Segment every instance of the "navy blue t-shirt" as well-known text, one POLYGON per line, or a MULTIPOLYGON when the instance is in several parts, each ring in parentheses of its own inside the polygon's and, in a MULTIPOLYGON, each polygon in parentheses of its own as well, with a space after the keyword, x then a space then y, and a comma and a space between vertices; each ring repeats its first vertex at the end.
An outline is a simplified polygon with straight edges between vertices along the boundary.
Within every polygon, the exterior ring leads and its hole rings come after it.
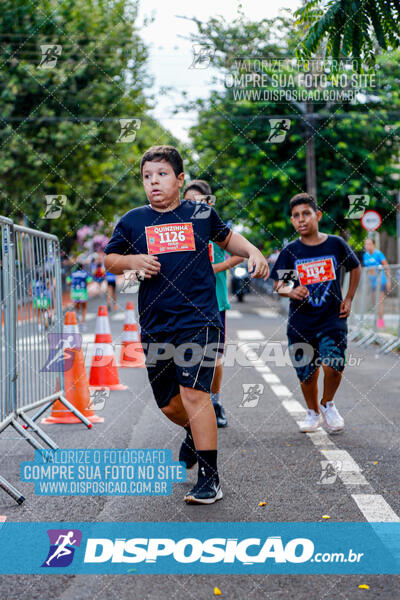
POLYGON ((138 309, 142 334, 153 334, 184 329, 195 329, 206 326, 215 326, 221 328, 221 324, 215 290, 216 282, 209 255, 208 241, 223 242, 230 233, 230 229, 220 218, 212 207, 190 201, 182 201, 178 207, 171 211, 161 213, 152 209, 150 205, 133 209, 124 215, 119 221, 105 250, 106 254, 116 253, 121 255, 134 254, 152 254, 157 256, 161 266, 159 273, 140 283, 138 309))
MULTIPOLYGON (((325 241, 317 245, 306 245, 298 239, 288 244, 280 253, 271 273, 271 278, 277 281, 284 279, 284 275, 277 271, 284 270, 295 270, 297 275, 310 281, 314 278, 334 277, 327 280, 305 285, 309 291, 309 296, 303 300, 290 299, 289 314, 287 330, 288 334, 305 333, 316 333, 320 331, 335 329, 347 330, 347 319, 339 317, 340 307, 342 300, 340 281, 340 271, 342 267, 347 271, 356 268, 360 263, 354 252, 346 242, 338 236, 329 235, 325 241)), ((301 285, 298 278, 294 283, 294 287, 301 285)))

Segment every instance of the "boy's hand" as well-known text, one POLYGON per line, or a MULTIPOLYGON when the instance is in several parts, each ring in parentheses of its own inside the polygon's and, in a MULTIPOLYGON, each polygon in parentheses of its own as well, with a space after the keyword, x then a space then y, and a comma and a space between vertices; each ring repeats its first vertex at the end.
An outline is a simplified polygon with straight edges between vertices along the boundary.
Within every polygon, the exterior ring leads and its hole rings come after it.
POLYGON ((288 297, 297 300, 302 300, 306 298, 309 294, 309 289, 305 286, 299 286, 295 288, 288 294, 288 297))
POLYGON ((263 278, 265 282, 269 275, 269 267, 267 261, 260 251, 256 249, 254 249, 249 256, 248 261, 248 270, 251 278, 263 278))
POLYGON ((341 302, 340 307, 339 317, 341 318, 345 318, 349 317, 351 310, 352 301, 350 298, 346 298, 341 302))
POLYGON ((160 262, 157 260, 157 256, 144 254, 138 254, 136 255, 131 255, 129 258, 129 268, 132 270, 136 270, 143 271, 145 278, 150 278, 155 275, 157 275, 160 270, 161 266, 160 262))

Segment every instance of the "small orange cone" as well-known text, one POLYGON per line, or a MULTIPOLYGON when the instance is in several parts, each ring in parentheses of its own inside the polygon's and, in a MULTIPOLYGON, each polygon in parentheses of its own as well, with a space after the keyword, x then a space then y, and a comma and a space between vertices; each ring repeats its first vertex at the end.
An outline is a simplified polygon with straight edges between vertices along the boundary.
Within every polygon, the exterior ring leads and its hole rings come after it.
MULTIPOLYGON (((93 410, 93 403, 90 397, 88 380, 84 360, 82 348, 77 349, 73 348, 68 348, 68 358, 70 361, 70 352, 74 355, 71 368, 64 371, 65 396, 68 401, 78 410, 92 423, 100 423, 104 422, 104 418, 100 418, 93 410)), ((70 424, 81 423, 81 420, 70 411, 58 400, 52 404, 52 412, 50 417, 42 419, 41 423, 48 424, 70 424)), ((74 311, 70 311, 65 313, 65 321, 63 331, 65 333, 79 334, 79 330, 76 315, 74 311)), ((64 349, 64 361, 66 358, 66 352, 64 349)))
POLYGON ((134 303, 130 301, 126 303, 125 320, 123 331, 122 344, 119 367, 144 368, 145 366, 143 349, 139 337, 137 324, 134 309, 134 303))
POLYGON ((96 350, 92 360, 89 379, 89 385, 95 387, 107 388, 111 390, 127 390, 128 386, 120 384, 116 360, 113 348, 107 308, 106 306, 99 306, 96 324, 95 346, 96 350))

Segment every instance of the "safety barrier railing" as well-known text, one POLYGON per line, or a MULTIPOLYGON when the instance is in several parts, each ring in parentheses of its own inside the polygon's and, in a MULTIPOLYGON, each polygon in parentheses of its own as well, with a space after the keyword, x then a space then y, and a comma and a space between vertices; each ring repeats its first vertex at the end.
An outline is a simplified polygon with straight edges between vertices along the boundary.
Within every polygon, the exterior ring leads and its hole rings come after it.
MULTIPOLYGON (((0 433, 10 426, 35 449, 44 450, 44 445, 57 450, 57 444, 35 422, 56 400, 60 401, 89 428, 91 423, 64 397, 64 370, 45 369, 46 360, 49 356, 49 333, 62 340, 62 296, 60 250, 58 238, 53 235, 14 224, 11 220, 0 216, 1 245, 0 280, 1 322, 0 371, 0 433), (26 413, 34 409, 40 409, 32 418, 26 413)), ((18 502, 22 503, 24 499, 21 493, 0 475, 0 486, 18 502)))
MULTIPOLYGON (((400 346, 400 265, 394 264, 385 266, 363 267, 360 282, 352 304, 352 309, 349 321, 349 339, 353 340, 358 346, 368 346, 374 343, 379 345, 378 353, 388 353, 400 346)), ((348 273, 344 285, 344 294, 348 284, 348 273)))

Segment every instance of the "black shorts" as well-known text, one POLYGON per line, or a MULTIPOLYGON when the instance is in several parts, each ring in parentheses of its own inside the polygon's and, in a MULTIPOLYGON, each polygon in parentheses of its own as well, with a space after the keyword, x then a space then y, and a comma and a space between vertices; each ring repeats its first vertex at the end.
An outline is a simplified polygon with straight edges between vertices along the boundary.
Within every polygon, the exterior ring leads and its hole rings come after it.
POLYGON ((321 366, 328 366, 340 372, 344 371, 345 361, 345 353, 347 346, 347 330, 333 329, 332 330, 319 332, 314 335, 300 332, 292 333, 288 333, 289 353, 299 379, 302 382, 308 380, 317 369, 321 366))
POLYGON ((149 379, 157 404, 161 408, 167 406, 172 398, 180 392, 180 386, 197 389, 210 393, 218 352, 220 337, 220 329, 213 326, 205 326, 200 329, 180 330, 174 333, 150 334, 142 334, 141 340, 146 360, 146 366, 149 379))
POLYGON ((225 340, 226 317, 226 311, 220 311, 219 313, 222 324, 222 328, 220 334, 220 338, 219 349, 218 353, 220 358, 222 356, 224 352, 225 340))
POLYGON ((113 287, 111 288, 116 288, 116 281, 107 281, 107 285, 113 287))

